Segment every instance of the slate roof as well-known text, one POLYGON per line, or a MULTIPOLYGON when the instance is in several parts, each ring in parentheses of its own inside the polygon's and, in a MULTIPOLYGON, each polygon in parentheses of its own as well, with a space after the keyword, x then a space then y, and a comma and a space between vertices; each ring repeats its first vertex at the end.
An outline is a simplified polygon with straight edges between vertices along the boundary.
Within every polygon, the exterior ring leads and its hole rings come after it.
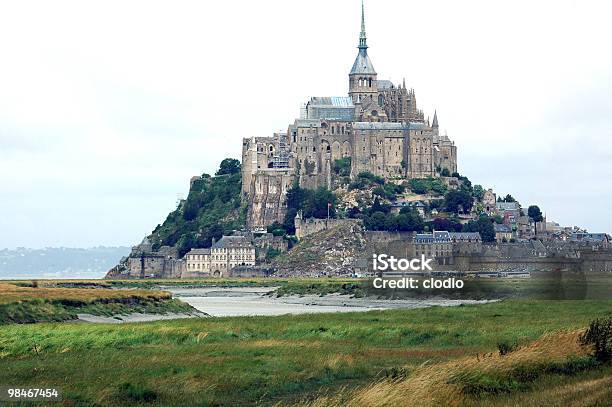
POLYGON ((211 253, 211 249, 209 248, 193 248, 195 249, 191 249, 187 254, 188 255, 199 255, 203 254, 204 255, 208 255, 211 253))
POLYGON ((212 248, 230 248, 243 247, 247 247, 251 246, 250 241, 244 236, 223 236, 221 239, 213 244, 212 248))
POLYGON ((433 233, 429 233, 417 234, 415 240, 416 243, 430 243, 447 242, 451 241, 450 235, 448 231, 434 231, 433 233))
POLYGON ((308 104, 318 106, 324 106, 345 107, 350 108, 354 107, 354 105, 351 97, 346 97, 340 96, 342 97, 312 97, 308 104))
POLYGON ((516 202, 496 202, 496 206, 498 210, 510 211, 519 209, 519 204, 516 202))
POLYGON ((477 240, 481 240, 481 236, 480 236, 479 232, 450 232, 450 236, 452 240, 464 241, 468 240, 472 241, 477 240))
POLYGON ((605 233, 572 233, 571 236, 571 240, 574 241, 588 241, 605 242, 609 238, 607 234, 605 233))
POLYGON ((352 125, 354 129, 363 130, 402 130, 407 129, 407 126, 402 123, 390 122, 356 122, 352 125))
POLYGON ((378 89, 381 90, 385 90, 390 89, 394 86, 392 82, 388 80, 378 80, 378 89))
POLYGON ((377 74, 370 59, 367 54, 367 49, 360 49, 353 66, 349 74, 377 74))
POLYGON ((501 224, 494 223, 494 229, 496 233, 511 233, 512 231, 512 230, 509 225, 501 224))

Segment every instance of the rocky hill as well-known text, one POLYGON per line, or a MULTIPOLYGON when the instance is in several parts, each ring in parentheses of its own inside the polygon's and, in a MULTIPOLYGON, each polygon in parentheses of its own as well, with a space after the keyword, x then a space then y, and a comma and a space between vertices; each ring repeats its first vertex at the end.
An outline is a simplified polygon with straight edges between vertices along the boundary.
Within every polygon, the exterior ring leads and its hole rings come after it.
POLYGON ((302 277, 337 276, 350 276, 354 271, 354 262, 361 258, 366 247, 366 241, 363 230, 359 222, 355 221, 354 223, 343 224, 311 235, 304 238, 288 252, 274 259, 273 266, 278 269, 276 276, 298 276, 302 277))

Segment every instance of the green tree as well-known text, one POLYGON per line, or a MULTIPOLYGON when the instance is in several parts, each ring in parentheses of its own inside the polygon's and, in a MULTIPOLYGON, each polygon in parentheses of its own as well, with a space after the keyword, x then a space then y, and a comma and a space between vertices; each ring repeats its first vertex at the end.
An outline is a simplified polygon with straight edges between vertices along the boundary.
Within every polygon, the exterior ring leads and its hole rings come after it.
POLYGON ((484 196, 485 192, 484 188, 481 185, 477 184, 473 186, 473 193, 475 198, 479 200, 482 200, 484 196))
POLYGON ((402 208, 399 215, 397 217, 397 230, 402 231, 415 231, 419 232, 424 230, 424 223, 422 218, 419 213, 409 208, 402 208))
POLYGON ((444 195, 447 191, 447 186, 439 179, 431 179, 429 183, 429 188, 434 192, 440 195, 444 195))
POLYGON ((283 224, 282 224, 277 221, 276 221, 270 225, 267 226, 267 233, 271 233, 275 236, 283 236, 286 232, 283 224))
POLYGON ((452 212, 458 214, 461 210, 465 213, 469 213, 471 209, 473 203, 473 199, 471 194, 467 191, 461 189, 457 190, 452 190, 447 193, 445 197, 445 207, 447 211, 452 212))
POLYGON ((445 177, 449 177, 451 176, 450 172, 447 168, 443 168, 440 173, 441 176, 445 177))
POLYGON ((410 182, 410 188, 413 193, 418 194, 426 194, 428 190, 427 191, 427 186, 425 182, 423 180, 419 179, 411 179, 410 182))
POLYGON ((157 226, 149 237, 154 249, 158 250, 161 246, 172 246, 178 248, 180 254, 192 248, 210 247, 212 234, 220 238, 225 230, 234 230, 244 227, 246 216, 246 207, 241 206, 241 174, 238 172, 221 177, 214 177, 204 174, 192 183, 186 200, 182 201, 175 211, 171 212, 162 224, 157 226))
POLYGON ((189 251, 196 246, 197 242, 195 236, 196 235, 192 233, 189 233, 182 235, 178 242, 178 253, 180 257, 184 256, 189 251))
POLYGON ((516 199, 514 198, 509 194, 507 194, 506 197, 503 198, 503 202, 509 203, 516 202, 516 199))
POLYGON ((465 232, 476 232, 480 233, 482 241, 490 243, 495 241, 495 232, 494 228, 493 223, 489 217, 485 216, 481 216, 478 220, 473 220, 464 225, 463 230, 465 232))
POLYGON ((280 250, 276 249, 272 247, 269 247, 266 253, 266 260, 268 260, 268 261, 273 259, 281 254, 280 250))
POLYGON ((241 169, 241 164, 237 159, 227 158, 220 163, 219 169, 216 173, 217 176, 221 175, 232 174, 240 173, 241 169))
POLYGON ((534 222, 535 232, 536 237, 537 235, 537 223, 543 221, 543 217, 542 213, 540 209, 537 205, 530 205, 528 209, 528 215, 530 219, 534 222))
POLYGON ((333 169, 336 174, 340 176, 350 176, 351 166, 351 157, 345 157, 343 158, 334 160, 333 169))
POLYGON ((291 208, 287 209, 283 223, 283 228, 289 236, 290 235, 294 235, 295 233, 295 218, 297 214, 298 210, 295 208, 291 208))
POLYGON ((368 230, 372 230, 376 231, 385 230, 386 214, 380 211, 376 211, 370 216, 364 217, 364 225, 368 230))
POLYGON ((312 205, 313 211, 312 216, 316 218, 325 218, 329 215, 331 217, 335 217, 336 211, 335 205, 336 207, 337 198, 334 193, 323 187, 319 187, 314 193, 312 197, 312 205), (329 206, 329 213, 328 210, 328 204, 329 206))
POLYGON ((388 213, 385 218, 384 225, 384 230, 391 231, 397 231, 398 229, 398 222, 397 217, 393 214, 392 213, 388 213))
POLYGON ((435 230, 455 232, 461 232, 463 225, 450 219, 442 218, 436 218, 430 223, 431 229, 435 230))

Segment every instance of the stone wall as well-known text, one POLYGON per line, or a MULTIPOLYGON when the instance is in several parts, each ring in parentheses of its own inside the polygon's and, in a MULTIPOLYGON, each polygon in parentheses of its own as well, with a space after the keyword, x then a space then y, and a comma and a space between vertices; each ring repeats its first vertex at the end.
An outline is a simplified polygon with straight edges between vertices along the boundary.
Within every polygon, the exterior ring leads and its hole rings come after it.
POLYGON ((269 225, 276 221, 283 222, 286 210, 286 192, 292 185, 295 179, 292 169, 279 170, 272 169, 259 172, 252 176, 251 183, 247 195, 248 208, 247 219, 247 228, 254 230, 264 229, 269 225))
POLYGON ((267 251, 271 248, 277 250, 282 253, 287 252, 288 248, 288 241, 281 236, 275 236, 271 233, 264 233, 263 235, 256 237, 252 239, 253 243, 257 250, 257 260, 262 261, 266 260, 267 251))
POLYGON ((174 259, 163 255, 155 253, 145 253, 128 257, 126 266, 127 266, 125 278, 180 278, 183 272, 184 262, 181 260, 174 259))
POLYGON ((343 225, 357 225, 361 224, 361 221, 356 219, 317 219, 313 218, 307 219, 303 219, 296 217, 295 221, 296 237, 300 239, 323 230, 331 229, 343 225))

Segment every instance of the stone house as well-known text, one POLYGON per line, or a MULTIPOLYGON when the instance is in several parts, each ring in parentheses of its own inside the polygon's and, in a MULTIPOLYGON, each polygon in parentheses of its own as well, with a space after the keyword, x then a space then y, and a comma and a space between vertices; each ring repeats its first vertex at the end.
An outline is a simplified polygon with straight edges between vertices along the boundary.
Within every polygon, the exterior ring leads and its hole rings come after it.
POLYGON ((486 190, 482 199, 483 208, 486 214, 488 215, 492 215, 496 213, 497 206, 496 205, 496 196, 492 189, 487 189, 489 190, 486 190))
POLYGON ((184 256, 185 264, 184 277, 212 276, 215 277, 229 277, 233 268, 239 266, 255 266, 256 260, 255 247, 247 237, 243 236, 224 236, 218 241, 213 241, 212 247, 208 249, 193 249, 184 256))
POLYGON ((453 244, 450 233, 447 231, 435 231, 432 233, 428 233, 416 234, 414 241, 414 257, 416 258, 423 255, 427 258, 434 258, 439 265, 446 265, 451 264, 453 255, 453 244))
POLYGON ((512 229, 509 225, 505 224, 500 224, 494 223, 495 237, 496 241, 499 243, 504 241, 505 242, 509 242, 513 237, 513 233, 512 229))

